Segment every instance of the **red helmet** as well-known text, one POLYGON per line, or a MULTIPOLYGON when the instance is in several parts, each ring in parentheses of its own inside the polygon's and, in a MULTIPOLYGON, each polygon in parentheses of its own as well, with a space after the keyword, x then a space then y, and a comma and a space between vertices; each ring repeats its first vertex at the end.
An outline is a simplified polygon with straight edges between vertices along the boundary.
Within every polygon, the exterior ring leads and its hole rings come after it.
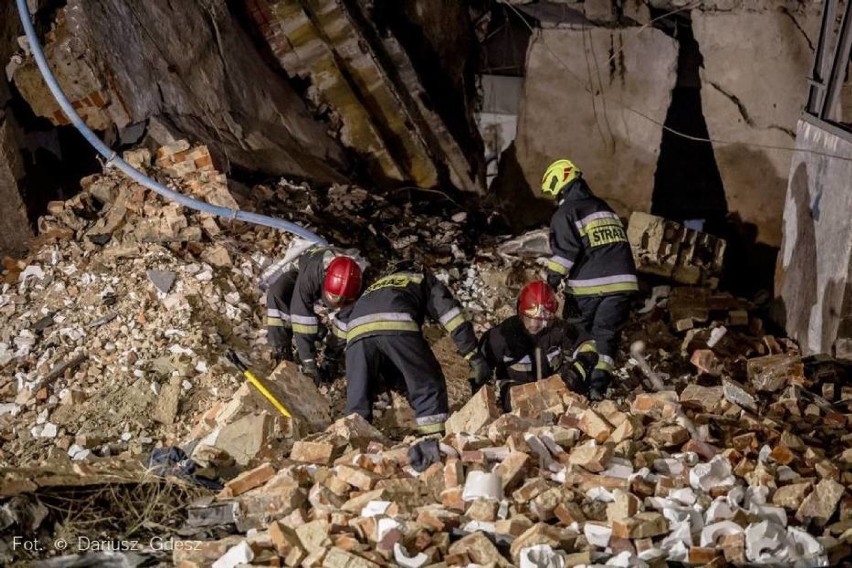
POLYGON ((543 281, 535 281, 526 285, 522 290, 518 298, 517 312, 519 316, 533 319, 550 320, 555 316, 558 304, 555 294, 549 285, 543 281))
POLYGON ((323 295, 326 302, 330 307, 339 308, 354 302, 357 298, 361 288, 362 270, 353 258, 345 256, 338 256, 331 261, 327 267, 323 284, 323 295))

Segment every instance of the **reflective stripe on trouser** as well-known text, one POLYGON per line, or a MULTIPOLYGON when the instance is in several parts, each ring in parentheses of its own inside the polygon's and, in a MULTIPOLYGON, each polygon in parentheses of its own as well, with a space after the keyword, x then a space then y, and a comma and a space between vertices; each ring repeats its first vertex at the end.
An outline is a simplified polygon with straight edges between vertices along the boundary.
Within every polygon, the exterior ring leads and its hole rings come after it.
POLYGON ((583 296, 628 293, 638 291, 638 282, 637 277, 633 274, 621 274, 604 277, 579 280, 568 280, 567 285, 567 291, 574 296, 583 296))
POLYGON ((266 294, 267 316, 267 341, 273 349, 291 348, 292 332, 290 325, 289 305, 292 299, 298 274, 297 270, 292 270, 283 274, 268 287, 266 294))
POLYGON ((368 420, 372 420, 372 405, 383 381, 382 374, 391 374, 383 370, 391 366, 394 374, 399 374, 404 381, 407 398, 415 413, 419 431, 440 431, 449 411, 446 385, 440 365, 425 339, 418 333, 401 333, 403 334, 366 336, 348 344, 346 350, 347 401, 346 414, 356 413, 368 420))
POLYGON ((614 366, 614 360, 617 350, 620 332, 628 318, 631 299, 626 293, 607 296, 582 296, 575 298, 582 316, 582 323, 590 335, 594 338, 599 356, 599 362, 593 373, 593 381, 595 375, 610 375, 614 366))

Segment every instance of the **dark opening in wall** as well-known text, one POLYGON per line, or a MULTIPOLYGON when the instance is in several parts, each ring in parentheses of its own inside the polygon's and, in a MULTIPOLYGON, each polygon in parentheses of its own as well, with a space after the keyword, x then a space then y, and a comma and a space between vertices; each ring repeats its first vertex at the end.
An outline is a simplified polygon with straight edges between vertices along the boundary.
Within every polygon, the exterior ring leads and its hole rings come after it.
POLYGON ((102 171, 95 151, 74 126, 54 126, 49 120, 35 115, 14 85, 10 85, 12 96, 8 106, 24 134, 24 144, 20 149, 26 176, 21 180, 22 196, 30 223, 36 229, 37 218, 47 213, 47 203, 56 200, 67 200, 81 191, 80 178, 102 171))
MULTIPOLYGON (((652 213, 680 222, 691 219, 706 219, 705 228, 712 233, 720 230, 727 213, 727 206, 724 189, 712 146, 709 142, 693 141, 664 129, 655 177, 652 204, 652 213)), ((703 138, 708 138, 708 130, 702 110, 699 70, 703 60, 688 17, 678 15, 669 17, 661 28, 678 41, 678 75, 665 123, 667 127, 688 135, 703 138)))
MULTIPOLYGON (((772 290, 777 249, 757 242, 757 226, 742 221, 740 213, 728 210, 724 187, 711 143, 691 140, 664 129, 655 177, 651 212, 679 222, 691 220, 704 220, 702 230, 725 239, 728 244, 725 257, 725 267, 722 287, 739 295, 750 297, 761 290, 772 290)), ((693 33, 690 17, 678 14, 661 18, 657 26, 678 41, 678 75, 665 123, 667 127, 687 135, 707 139, 709 135, 702 107, 700 69, 703 64, 703 58, 693 33)), ((660 16, 664 12, 651 10, 653 18, 660 16)))

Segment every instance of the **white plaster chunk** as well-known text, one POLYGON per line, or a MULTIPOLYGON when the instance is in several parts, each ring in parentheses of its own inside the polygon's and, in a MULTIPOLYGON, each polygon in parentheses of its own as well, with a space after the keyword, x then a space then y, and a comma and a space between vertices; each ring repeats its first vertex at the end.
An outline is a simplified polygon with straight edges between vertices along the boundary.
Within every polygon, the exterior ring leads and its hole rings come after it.
POLYGON ((742 533, 743 531, 742 527, 732 521, 722 521, 707 526, 701 531, 700 544, 701 547, 714 547, 719 537, 742 533))
POLYGON ((249 545, 246 541, 242 541, 229 549, 226 553, 213 563, 213 568, 234 568, 239 565, 244 564, 248 564, 254 559, 254 553, 249 545))
POLYGON ((590 545, 602 548, 606 548, 608 545, 612 535, 612 528, 607 526, 590 523, 586 523, 583 528, 583 532, 590 545))
POLYGON ((520 552, 520 568, 565 568, 565 560, 563 556, 560 552, 553 549, 550 545, 544 544, 522 548, 520 552))
POLYGON ((429 557, 425 554, 421 552, 414 556, 413 557, 409 556, 407 552, 400 543, 394 543, 394 558, 397 564, 405 568, 420 568, 429 562, 429 557))
POLYGON ((462 497, 464 501, 473 501, 480 498, 496 501, 500 501, 503 497, 503 493, 500 479, 498 475, 489 472, 475 471, 469 471, 463 491, 462 497))
POLYGON ((712 488, 727 487, 732 487, 735 481, 730 464, 723 456, 716 456, 710 462, 698 464, 691 469, 689 475, 690 484, 695 490, 700 489, 705 492, 709 492, 712 488))

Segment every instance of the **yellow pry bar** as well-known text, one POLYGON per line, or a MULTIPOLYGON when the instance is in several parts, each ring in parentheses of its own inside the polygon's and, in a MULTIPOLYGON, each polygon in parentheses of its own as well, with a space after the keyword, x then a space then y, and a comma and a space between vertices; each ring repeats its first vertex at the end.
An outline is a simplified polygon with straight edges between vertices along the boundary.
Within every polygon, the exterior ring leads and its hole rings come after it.
POLYGON ((248 369, 244 374, 249 381, 282 415, 288 418, 292 418, 291 413, 275 397, 248 369))

